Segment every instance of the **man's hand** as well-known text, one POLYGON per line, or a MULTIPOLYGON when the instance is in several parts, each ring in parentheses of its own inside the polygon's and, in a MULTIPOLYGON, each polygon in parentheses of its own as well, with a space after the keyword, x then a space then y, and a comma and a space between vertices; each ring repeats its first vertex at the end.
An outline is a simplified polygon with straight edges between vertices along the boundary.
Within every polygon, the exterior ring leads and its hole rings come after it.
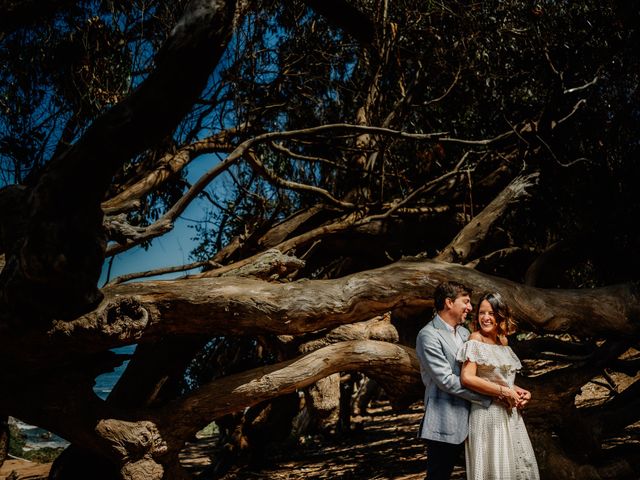
POLYGON ((514 384, 514 389, 518 396, 518 400, 515 406, 519 409, 523 409, 529 402, 531 398, 531 392, 515 385, 514 384))

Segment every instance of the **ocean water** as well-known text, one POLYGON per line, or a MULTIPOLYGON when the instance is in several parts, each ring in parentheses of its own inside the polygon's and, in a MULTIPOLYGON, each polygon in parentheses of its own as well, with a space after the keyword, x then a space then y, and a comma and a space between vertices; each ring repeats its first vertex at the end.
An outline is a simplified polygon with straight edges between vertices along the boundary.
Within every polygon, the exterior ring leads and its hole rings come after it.
POLYGON ((20 420, 10 416, 9 422, 15 424, 20 430, 26 441, 24 448, 24 450, 35 450, 48 447, 55 448, 65 447, 70 444, 64 439, 44 429, 25 423, 20 420))
MULTIPOLYGON (((125 361, 118 367, 111 372, 105 373, 96 377, 93 389, 96 394, 102 399, 106 399, 109 394, 128 365, 129 361, 125 361)), ((126 354, 130 355, 134 353, 137 345, 136 344, 113 349, 112 351, 119 354, 126 354)))
MULTIPOLYGON (((65 447, 70 444, 66 440, 44 429, 25 423, 20 420, 12 417, 10 421, 14 423, 20 430, 26 439, 25 450, 38 449, 48 447, 54 448, 65 447)), ((128 361, 126 361, 111 372, 106 373, 96 377, 93 390, 101 399, 105 400, 128 365, 128 361)), ((135 351, 136 345, 122 347, 112 350, 116 353, 125 354, 131 354, 135 351)))

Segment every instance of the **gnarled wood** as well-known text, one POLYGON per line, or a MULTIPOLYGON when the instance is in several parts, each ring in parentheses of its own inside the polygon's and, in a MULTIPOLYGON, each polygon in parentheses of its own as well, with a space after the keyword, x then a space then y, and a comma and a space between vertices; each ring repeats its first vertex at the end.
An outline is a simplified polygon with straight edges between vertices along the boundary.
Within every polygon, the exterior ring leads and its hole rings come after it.
POLYGON ((105 300, 94 312, 72 322, 56 322, 50 330, 51 337, 62 346, 71 338, 86 338, 87 342, 76 347, 91 350, 155 338, 168 334, 296 334, 364 320, 403 306, 428 306, 434 287, 444 279, 459 281, 469 285, 476 291, 500 291, 512 307, 512 312, 518 321, 541 331, 561 333, 570 330, 576 335, 633 334, 640 329, 636 287, 632 284, 580 290, 545 290, 519 284, 502 278, 486 275, 466 267, 428 260, 398 262, 389 266, 358 273, 335 280, 302 280, 279 285, 246 278, 204 278, 124 284, 105 288, 105 300), (130 318, 135 320, 136 329, 128 328, 130 318), (188 313, 191 322, 182 321, 188 313))
POLYGON ((212 420, 221 416, 312 384, 319 380, 339 371, 361 371, 374 378, 384 386, 415 395, 416 389, 422 385, 419 376, 419 366, 413 349, 378 341, 348 341, 328 346, 299 358, 221 378, 210 383, 183 399, 171 403, 159 411, 159 418, 171 419, 172 424, 167 426, 170 437, 165 437, 169 444, 186 439, 212 420))

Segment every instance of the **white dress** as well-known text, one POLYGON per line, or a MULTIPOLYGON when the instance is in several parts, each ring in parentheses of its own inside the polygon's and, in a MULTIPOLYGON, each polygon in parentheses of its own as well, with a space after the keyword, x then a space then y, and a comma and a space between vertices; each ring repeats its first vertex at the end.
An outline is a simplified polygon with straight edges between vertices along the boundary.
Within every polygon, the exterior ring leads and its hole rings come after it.
MULTIPOLYGON (((530 440, 520 412, 515 408, 509 410, 499 403, 493 402, 488 408, 472 403, 469 420, 469 435, 465 443, 467 480, 539 480, 539 471, 530 440)), ((522 368, 521 362, 509 346, 487 344, 474 340, 468 340, 457 353, 457 360, 461 362, 469 360, 477 364, 477 376, 507 387, 513 387, 517 370, 522 368)))

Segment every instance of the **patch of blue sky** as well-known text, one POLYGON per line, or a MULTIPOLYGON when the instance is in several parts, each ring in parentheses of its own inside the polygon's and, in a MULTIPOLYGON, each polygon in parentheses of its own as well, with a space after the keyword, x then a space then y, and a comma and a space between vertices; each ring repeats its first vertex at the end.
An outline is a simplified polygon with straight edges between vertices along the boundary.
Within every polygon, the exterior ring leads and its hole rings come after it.
MULTIPOLYGON (((193 226, 197 223, 206 221, 211 204, 206 198, 198 197, 185 210, 174 223, 174 228, 166 234, 152 240, 147 248, 139 246, 115 256, 112 261, 108 259, 104 263, 99 285, 103 285, 108 279, 131 273, 135 273, 167 267, 184 265, 192 262, 191 252, 198 244, 193 226)), ((189 165, 187 172, 187 181, 193 183, 216 164, 221 161, 219 156, 212 154, 207 154, 194 159, 189 165)), ((214 180, 208 189, 220 195, 224 194, 224 174, 214 180)), ((176 272, 153 277, 155 279, 170 279, 184 276, 187 272, 176 272)))

